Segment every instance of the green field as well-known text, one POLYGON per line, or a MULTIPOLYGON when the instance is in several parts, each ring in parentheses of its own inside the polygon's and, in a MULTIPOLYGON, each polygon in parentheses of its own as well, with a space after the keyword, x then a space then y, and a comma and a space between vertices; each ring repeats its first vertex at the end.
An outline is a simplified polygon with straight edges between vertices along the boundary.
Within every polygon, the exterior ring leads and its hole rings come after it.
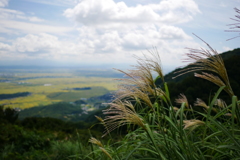
POLYGON ((48 94, 47 97, 53 100, 72 101, 75 101, 81 98, 88 98, 101 95, 105 94, 109 92, 110 91, 103 87, 92 87, 92 89, 90 90, 76 91, 60 92, 56 92, 48 94))
POLYGON ((55 102, 60 102, 62 101, 69 102, 77 100, 81 98, 88 98, 105 94, 111 91, 116 90, 117 83, 112 79, 116 78, 116 73, 111 74, 111 71, 101 71, 101 76, 98 75, 100 73, 97 71, 82 71, 84 72, 73 70, 40 70, 42 69, 30 70, 25 69, 19 70, 10 69, 8 70, 0 70, 0 94, 12 94, 22 92, 30 92, 32 95, 25 97, 20 97, 9 99, 0 100, 0 105, 4 105, 7 107, 22 108, 20 109, 30 108, 35 106, 51 104, 55 102), (91 90, 80 90, 76 91, 70 89, 77 87, 81 88, 86 87, 91 87, 91 90), (89 76, 91 72, 91 76, 95 73, 100 77, 89 76), (105 72, 108 77, 104 77, 105 72))

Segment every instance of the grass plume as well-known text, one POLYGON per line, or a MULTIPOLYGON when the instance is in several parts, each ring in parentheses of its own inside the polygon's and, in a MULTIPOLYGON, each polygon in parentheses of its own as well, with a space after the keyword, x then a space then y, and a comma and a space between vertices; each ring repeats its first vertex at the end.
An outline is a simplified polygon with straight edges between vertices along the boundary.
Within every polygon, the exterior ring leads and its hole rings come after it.
POLYGON ((190 72, 203 71, 202 74, 196 73, 195 74, 196 77, 202 78, 211 82, 219 86, 219 87, 224 86, 226 86, 224 90, 228 93, 231 98, 234 94, 234 93, 231 87, 226 69, 222 58, 218 53, 217 51, 213 49, 210 45, 203 40, 197 36, 195 35, 197 37, 202 41, 208 46, 208 49, 196 49, 188 48, 189 52, 190 53, 186 53, 187 57, 184 62, 190 62, 189 67, 187 67, 175 73, 179 74, 175 77, 177 77, 190 72), (211 73, 213 73, 219 76, 216 76, 211 73), (210 73, 206 73, 206 71, 208 72, 210 73))
MULTIPOLYGON (((236 16, 235 14, 235 18, 229 18, 234 21, 236 22, 232 24, 227 25, 231 27, 229 29, 231 30, 226 30, 226 32, 240 32, 240 30, 237 29, 240 29, 240 10, 238 8, 234 8, 234 9, 237 14, 236 16)), ((234 37, 233 38, 227 39, 227 41, 230 40, 240 37, 240 35, 234 37)))
POLYGON ((144 129, 146 129, 144 122, 144 121, 136 112, 133 105, 129 102, 128 101, 124 101, 118 100, 119 101, 114 101, 114 103, 110 103, 110 108, 106 110, 103 111, 104 114, 108 115, 104 120, 105 125, 107 132, 103 135, 104 137, 107 133, 112 131, 121 126, 128 124, 132 124, 137 125, 143 128, 144 129))

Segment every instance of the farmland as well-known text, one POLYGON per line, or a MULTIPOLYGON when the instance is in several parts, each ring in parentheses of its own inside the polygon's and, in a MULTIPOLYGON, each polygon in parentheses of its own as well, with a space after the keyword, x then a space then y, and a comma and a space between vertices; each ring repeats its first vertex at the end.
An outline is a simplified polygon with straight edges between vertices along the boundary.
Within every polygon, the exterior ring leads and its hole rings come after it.
POLYGON ((105 94, 112 91, 116 90, 116 81, 112 80, 115 78, 121 77, 121 74, 111 70, 82 70, 78 69, 48 68, 36 68, 32 69, 24 68, 21 69, 17 68, 0 68, 0 94, 14 94, 22 92, 30 92, 29 96, 4 99, 0 100, 0 105, 4 105, 7 107, 18 108, 22 109, 29 108, 37 106, 41 106, 63 101, 66 102, 70 102, 75 101, 81 98, 88 98, 105 94), (71 88, 85 88, 87 87, 91 88, 87 90, 74 90, 71 88))

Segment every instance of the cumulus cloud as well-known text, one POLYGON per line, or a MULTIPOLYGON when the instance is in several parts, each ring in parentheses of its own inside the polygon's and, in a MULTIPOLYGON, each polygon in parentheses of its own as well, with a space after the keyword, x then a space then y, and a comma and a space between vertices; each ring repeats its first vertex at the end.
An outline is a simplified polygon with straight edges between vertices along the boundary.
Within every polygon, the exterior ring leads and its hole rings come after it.
POLYGON ((161 45, 163 40, 167 41, 176 40, 188 40, 192 39, 180 28, 173 25, 175 24, 183 23, 192 19, 192 16, 200 12, 196 3, 192 0, 178 0, 177 2, 174 0, 163 0, 156 4, 138 5, 134 7, 129 7, 123 2, 115 2, 112 0, 82 0, 73 8, 66 9, 64 15, 80 24, 79 30, 79 35, 80 43, 93 50, 94 53, 114 53, 118 51, 143 50, 155 46, 161 45))
MULTIPOLYGON (((26 59, 45 59, 52 60, 67 61, 73 63, 87 64, 92 63, 103 63, 108 62, 112 59, 118 57, 124 57, 123 55, 119 56, 114 55, 110 56, 105 54, 97 53, 93 53, 96 52, 84 44, 69 41, 65 40, 61 40, 56 36, 45 33, 41 33, 39 34, 28 34, 24 37, 20 37, 13 41, 11 45, 0 43, 0 54, 3 59, 11 55, 13 60, 17 57, 23 57, 26 59)), ((111 44, 105 46, 105 50, 111 50, 111 44)), ((112 39, 115 37, 107 36, 106 34, 105 39, 112 39)))
POLYGON ((134 50, 138 51, 141 50, 145 50, 153 46, 157 46, 161 47, 163 41, 168 42, 175 40, 182 41, 190 41, 191 37, 186 34, 182 29, 177 27, 164 25, 160 27, 153 25, 146 25, 138 29, 137 28, 122 30, 110 30, 112 29, 106 30, 98 29, 91 27, 84 26, 78 29, 79 33, 79 43, 92 50, 91 53, 108 53, 110 54, 121 53, 124 51, 131 52, 134 50))
POLYGON ((4 51, 3 50, 7 51, 11 49, 11 46, 7 44, 3 43, 0 42, 0 51, 4 51))
POLYGON ((0 0, 0 7, 6 7, 8 5, 8 1, 10 0, 0 0))
POLYGON ((18 38, 13 42, 11 47, 17 52, 31 56, 35 56, 37 57, 41 55, 44 55, 50 58, 54 58, 54 56, 62 57, 60 56, 62 55, 69 56, 76 55, 80 50, 79 46, 75 43, 67 41, 61 40, 56 36, 45 33, 41 33, 39 34, 27 34, 26 36, 18 38))
POLYGON ((123 24, 130 23, 161 23, 159 24, 174 23, 172 24, 182 23, 191 20, 193 15, 200 12, 196 3, 192 0, 165 0, 161 1, 157 4, 142 5, 138 5, 134 7, 129 7, 123 2, 119 2, 117 3, 112 0, 97 0, 99 1, 91 0, 83 0, 74 7, 75 8, 70 8, 65 11, 64 14, 66 17, 71 18, 82 24, 87 25, 94 25, 101 24, 106 25, 106 23, 125 23, 123 24))
POLYGON ((56 47, 58 47, 58 38, 54 36, 44 33, 42 33, 38 35, 29 34, 24 37, 18 38, 16 40, 13 45, 15 49, 19 52, 37 52, 52 49, 56 47))

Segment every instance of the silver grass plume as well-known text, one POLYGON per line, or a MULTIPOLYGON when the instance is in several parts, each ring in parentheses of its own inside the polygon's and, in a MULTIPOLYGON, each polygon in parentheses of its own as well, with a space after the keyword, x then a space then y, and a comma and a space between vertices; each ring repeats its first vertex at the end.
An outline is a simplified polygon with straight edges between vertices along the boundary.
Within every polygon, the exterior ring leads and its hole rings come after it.
MULTIPOLYGON (((137 63, 132 70, 124 71, 117 69, 116 70, 124 74, 126 76, 120 79, 116 79, 121 82, 118 86, 118 90, 115 96, 116 96, 115 100, 111 104, 109 109, 102 111, 106 116, 104 122, 106 129, 110 132, 121 126, 128 124, 133 124, 142 127, 145 131, 146 129, 145 123, 141 116, 137 114, 133 105, 130 101, 130 99, 135 99, 137 103, 141 101, 142 105, 149 107, 152 112, 155 112, 154 105, 152 102, 150 97, 158 98, 166 95, 162 89, 156 86, 154 77, 153 76, 153 72, 157 73, 158 77, 163 80, 163 74, 160 62, 160 58, 158 52, 154 47, 154 51, 149 51, 150 56, 143 55, 144 58, 135 57, 137 58, 137 63)), ((104 136, 108 133, 106 133, 102 136, 104 136)))
MULTIPOLYGON (((239 29, 240 29, 240 10, 238 8, 234 8, 234 9, 237 14, 236 16, 235 14, 235 18, 229 18, 231 19, 236 22, 232 24, 227 25, 231 27, 229 29, 231 30, 226 30, 226 32, 240 32, 240 30, 236 30, 239 29)), ((237 36, 236 36, 227 40, 227 41, 230 40, 240 37, 240 35, 239 35, 237 36)))
POLYGON ((224 89, 231 97, 234 95, 233 91, 231 87, 226 69, 222 58, 218 53, 217 51, 213 49, 210 45, 203 40, 197 36, 195 35, 197 37, 207 45, 209 49, 205 49, 201 48, 202 49, 196 49, 188 48, 189 52, 189 53, 186 54, 188 58, 184 60, 186 61, 184 62, 191 62, 188 67, 177 72, 178 74, 175 78, 182 75, 190 72, 203 71, 209 71, 209 72, 217 74, 219 76, 216 76, 212 74, 204 72, 202 72, 202 74, 195 73, 195 76, 209 81, 219 86, 219 87, 226 86, 224 89))
POLYGON ((104 120, 107 131, 103 136, 104 136, 110 132, 121 126, 128 124, 132 124, 137 125, 141 127, 145 130, 146 130, 145 123, 144 121, 136 112, 133 105, 129 101, 125 101, 117 100, 118 101, 114 101, 114 103, 110 103, 110 108, 102 111, 106 115, 107 115, 104 120))

